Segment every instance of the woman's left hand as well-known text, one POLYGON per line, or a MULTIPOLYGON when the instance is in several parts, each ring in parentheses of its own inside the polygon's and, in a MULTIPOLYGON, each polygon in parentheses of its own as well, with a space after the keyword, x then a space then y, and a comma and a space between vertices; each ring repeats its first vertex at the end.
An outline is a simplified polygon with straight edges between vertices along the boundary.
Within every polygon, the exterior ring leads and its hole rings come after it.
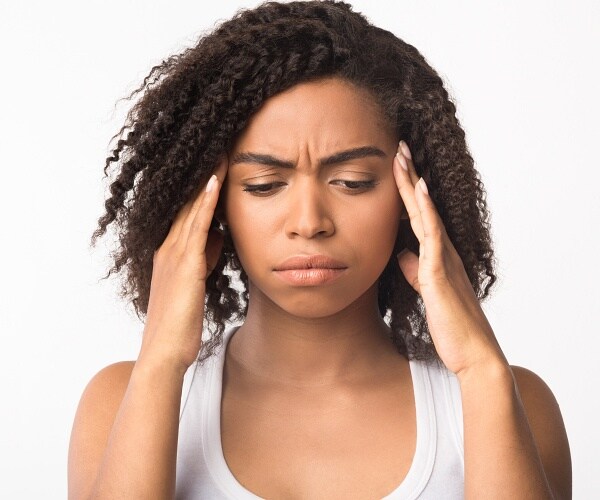
POLYGON ((394 163, 394 175, 413 230, 420 244, 419 257, 407 249, 398 255, 399 265, 408 282, 421 296, 425 306, 426 318, 434 345, 441 359, 449 370, 458 375, 464 374, 472 368, 485 366, 491 362, 509 366, 468 278, 462 260, 448 236, 442 221, 432 200, 428 194, 424 179, 419 180, 407 144, 401 141, 394 163))

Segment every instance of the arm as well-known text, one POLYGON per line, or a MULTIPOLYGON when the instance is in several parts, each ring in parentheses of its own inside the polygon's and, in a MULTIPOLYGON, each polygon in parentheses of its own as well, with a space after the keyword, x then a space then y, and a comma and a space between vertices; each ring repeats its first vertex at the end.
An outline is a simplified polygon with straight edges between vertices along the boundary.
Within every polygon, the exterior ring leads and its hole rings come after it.
POLYGON ((70 442, 68 471, 69 499, 159 499, 173 498, 175 488, 175 472, 180 402, 184 372, 175 370, 166 364, 137 361, 116 363, 105 368, 93 377, 83 393, 75 418, 70 442))
POLYGON ((179 415, 184 375, 197 357, 202 345, 206 279, 215 267, 221 252, 223 237, 215 232, 209 232, 219 193, 229 163, 225 154, 207 184, 179 210, 163 243, 154 253, 150 292, 140 354, 135 363, 117 363, 102 370, 90 381, 81 399, 73 427, 69 455, 69 499, 168 499, 174 497, 179 415))
POLYGON ((559 407, 549 387, 534 373, 523 368, 498 363, 486 366, 479 370, 471 369, 459 374, 463 408, 465 452, 465 498, 555 499, 571 499, 571 464, 568 440, 559 407))
POLYGON ((430 334, 439 357, 448 369, 457 375, 461 387, 465 446, 465 493, 467 498, 552 499, 571 498, 571 471, 568 442, 557 403, 548 387, 532 372, 509 365, 482 308, 462 260, 450 238, 425 182, 416 172, 407 143, 401 142, 394 162, 393 171, 415 235, 420 243, 418 256, 407 248, 398 255, 398 262, 406 279, 422 298, 430 334))

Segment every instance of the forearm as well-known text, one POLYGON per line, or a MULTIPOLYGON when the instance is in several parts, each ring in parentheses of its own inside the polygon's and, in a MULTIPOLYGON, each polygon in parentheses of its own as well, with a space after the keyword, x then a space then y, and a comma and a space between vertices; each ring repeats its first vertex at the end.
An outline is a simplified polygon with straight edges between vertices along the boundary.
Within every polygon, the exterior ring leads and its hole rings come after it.
POLYGON ((459 375, 462 399, 464 430, 465 462, 465 497, 475 499, 549 499, 553 498, 543 467, 510 366, 498 363, 459 375))
POLYGON ((179 413, 183 379, 183 372, 166 363, 153 362, 138 360, 132 372, 130 380, 110 433, 91 499, 168 499, 174 496, 179 413))

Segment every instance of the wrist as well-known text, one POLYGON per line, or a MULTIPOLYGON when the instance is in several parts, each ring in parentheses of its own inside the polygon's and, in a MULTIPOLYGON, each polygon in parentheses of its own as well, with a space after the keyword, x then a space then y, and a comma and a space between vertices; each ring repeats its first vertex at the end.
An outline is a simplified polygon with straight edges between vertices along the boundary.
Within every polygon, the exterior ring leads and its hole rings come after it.
POLYGON ((499 384, 506 383, 514 384, 512 371, 506 359, 491 358, 489 359, 483 359, 477 363, 469 366, 459 371, 456 375, 461 385, 476 382, 487 381, 499 384))
POLYGON ((165 332, 155 329, 150 329, 147 325, 144 329, 142 341, 138 357, 138 362, 153 369, 172 371, 176 373, 184 374, 196 359, 198 353, 196 350, 196 356, 192 355, 193 350, 187 349, 184 353, 174 340, 169 338, 165 332))
POLYGON ((164 376, 172 376, 178 378, 182 378, 187 370, 188 366, 179 361, 166 356, 147 353, 140 353, 133 369, 140 373, 154 374, 158 373, 164 376))

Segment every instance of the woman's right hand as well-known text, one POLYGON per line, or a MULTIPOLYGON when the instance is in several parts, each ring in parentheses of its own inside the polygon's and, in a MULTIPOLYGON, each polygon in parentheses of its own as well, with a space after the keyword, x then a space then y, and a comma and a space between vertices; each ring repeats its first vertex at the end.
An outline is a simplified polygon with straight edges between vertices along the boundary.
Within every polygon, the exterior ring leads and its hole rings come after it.
POLYGON ((218 261, 223 245, 223 237, 217 230, 210 230, 221 186, 226 174, 228 163, 225 155, 215 171, 216 178, 212 178, 196 197, 188 201, 179 211, 164 242, 154 253, 150 293, 146 319, 138 362, 145 361, 174 364, 175 368, 185 371, 196 359, 202 344, 202 331, 204 315, 206 280, 218 261))

